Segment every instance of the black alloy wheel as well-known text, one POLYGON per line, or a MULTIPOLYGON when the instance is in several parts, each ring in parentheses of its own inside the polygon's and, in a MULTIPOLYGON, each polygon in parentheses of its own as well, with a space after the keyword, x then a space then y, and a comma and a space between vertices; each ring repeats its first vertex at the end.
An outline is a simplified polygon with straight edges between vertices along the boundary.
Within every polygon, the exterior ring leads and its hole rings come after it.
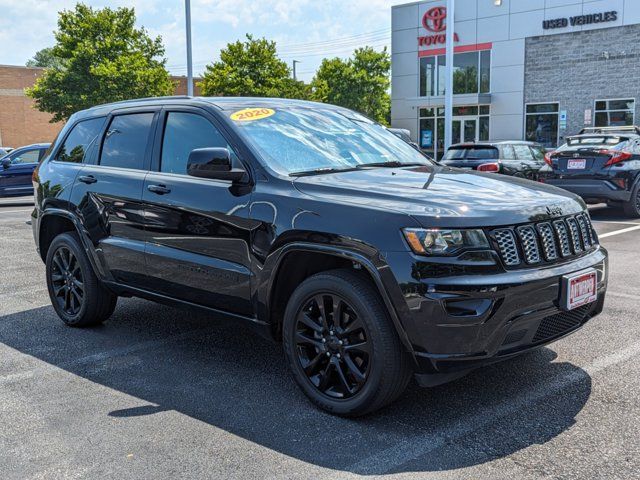
POLYGON ((78 236, 75 232, 66 232, 55 237, 48 248, 45 261, 46 267, 46 277, 49 294, 54 309, 63 322, 69 326, 78 327, 97 325, 105 321, 114 311, 117 301, 117 296, 105 287, 96 276, 94 272, 86 252, 83 247, 78 236))
POLYGON ((354 310, 344 298, 332 293, 319 293, 308 299, 297 315, 296 330, 296 350, 298 360, 310 382, 322 393, 335 399, 348 398, 356 395, 366 381, 371 366, 371 344, 364 324, 354 310))
POLYGON ((632 191, 631 197, 627 203, 623 203, 623 209, 626 216, 633 218, 640 218, 640 180, 638 180, 635 186, 632 191))
POLYGON ((311 402, 320 408, 334 414, 353 417, 362 415, 375 411, 394 401, 405 389, 413 372, 413 361, 402 344, 379 291, 365 273, 347 269, 338 269, 315 274, 304 280, 290 296, 284 315, 282 329, 284 350, 295 381, 311 402))
POLYGON ((61 246, 54 252, 51 279, 55 298, 60 309, 70 316, 76 316, 81 309, 84 299, 84 286, 82 274, 79 262, 71 250, 65 246, 61 246))

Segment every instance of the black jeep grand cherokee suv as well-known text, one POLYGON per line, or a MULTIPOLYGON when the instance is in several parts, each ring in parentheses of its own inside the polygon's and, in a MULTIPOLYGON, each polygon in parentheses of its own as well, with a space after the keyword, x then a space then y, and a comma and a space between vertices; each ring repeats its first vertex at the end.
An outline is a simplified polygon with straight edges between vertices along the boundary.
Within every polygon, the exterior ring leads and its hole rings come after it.
POLYGON ((48 289, 56 312, 69 326, 87 326, 105 321, 115 309, 117 296, 133 296, 215 312, 249 324, 282 343, 296 381, 314 404, 339 415, 359 415, 377 409, 399 397, 413 373, 421 385, 435 385, 458 377, 476 367, 517 355, 574 331, 603 309, 607 278, 607 253, 599 244, 582 200, 568 192, 531 181, 438 166, 381 126, 352 111, 327 105, 279 99, 187 98, 144 99, 96 107, 73 115, 34 174, 36 202, 32 223, 37 247, 46 267, 48 289))

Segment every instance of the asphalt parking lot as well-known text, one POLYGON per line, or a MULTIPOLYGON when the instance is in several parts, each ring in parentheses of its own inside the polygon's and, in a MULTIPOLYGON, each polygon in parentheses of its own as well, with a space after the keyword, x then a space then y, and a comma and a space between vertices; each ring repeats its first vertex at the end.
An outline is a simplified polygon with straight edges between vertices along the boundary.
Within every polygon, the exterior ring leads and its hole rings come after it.
POLYGON ((0 204, 0 475, 2 479, 97 478, 344 478, 379 475, 403 478, 608 478, 640 478, 640 298, 640 220, 631 221, 615 210, 598 207, 592 209, 594 224, 610 254, 610 286, 604 313, 572 336, 517 359, 477 371, 453 383, 427 390, 412 385, 401 400, 377 414, 358 420, 337 419, 312 407, 290 378, 280 347, 228 322, 135 299, 121 299, 113 317, 101 327, 81 330, 62 326, 48 302, 42 261, 37 257, 28 220, 32 206, 26 201, 1 199, 0 204))

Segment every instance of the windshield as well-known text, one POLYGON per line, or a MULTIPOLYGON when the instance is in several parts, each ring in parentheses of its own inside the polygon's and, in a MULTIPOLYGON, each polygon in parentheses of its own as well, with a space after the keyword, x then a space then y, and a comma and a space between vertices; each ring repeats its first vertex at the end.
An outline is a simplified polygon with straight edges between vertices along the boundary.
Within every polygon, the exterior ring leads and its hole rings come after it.
POLYGON ((289 107, 276 109, 260 108, 228 112, 229 116, 257 149, 271 168, 281 174, 286 175, 315 171, 352 169, 367 164, 393 163, 400 164, 432 164, 423 155, 382 126, 352 111, 302 107, 289 107))

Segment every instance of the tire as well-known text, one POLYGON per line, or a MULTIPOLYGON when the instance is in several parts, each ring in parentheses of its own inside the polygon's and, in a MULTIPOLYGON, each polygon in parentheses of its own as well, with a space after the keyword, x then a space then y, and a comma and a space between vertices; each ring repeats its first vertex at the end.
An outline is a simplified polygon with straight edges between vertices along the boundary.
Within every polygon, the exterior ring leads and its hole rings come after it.
POLYGON ((76 233, 63 233, 54 238, 48 250, 46 258, 46 277, 49 294, 52 304, 57 314, 66 325, 74 327, 86 327, 100 324, 110 317, 116 306, 117 296, 105 288, 97 278, 76 233))
POLYGON ((348 270, 333 270, 314 275, 305 280, 293 293, 286 307, 283 324, 283 343, 287 359, 295 380, 306 395, 316 406, 333 414, 353 417, 373 412, 394 401, 404 392, 413 372, 411 358, 402 345, 379 294, 364 275, 348 270), (339 324, 334 323, 333 315, 336 304, 339 312, 339 324), (325 313, 324 318, 319 307, 321 302, 325 313))
POLYGON ((631 218, 640 218, 640 181, 638 181, 632 191, 631 197, 628 202, 623 203, 623 208, 625 215, 631 218))

